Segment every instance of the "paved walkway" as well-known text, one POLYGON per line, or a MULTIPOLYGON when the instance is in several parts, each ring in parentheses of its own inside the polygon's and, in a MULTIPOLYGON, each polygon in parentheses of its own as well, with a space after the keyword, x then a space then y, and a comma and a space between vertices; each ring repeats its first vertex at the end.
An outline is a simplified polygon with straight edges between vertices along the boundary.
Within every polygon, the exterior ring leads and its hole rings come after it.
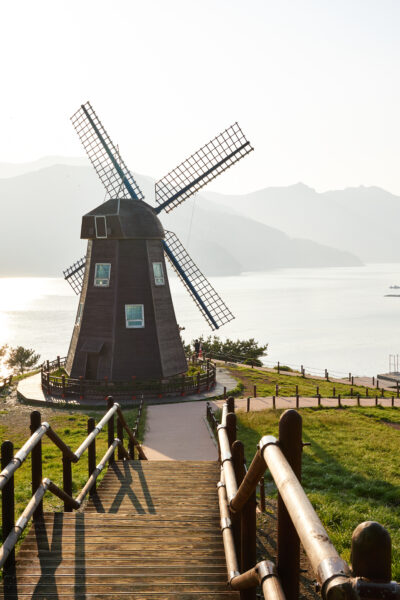
POLYGON ((198 402, 155 405, 147 407, 146 430, 143 448, 148 460, 178 460, 213 461, 218 459, 217 449, 211 433, 206 423, 206 404, 203 400, 198 402))
MULTIPOLYGON (((273 401, 272 397, 258 397, 256 398, 250 398, 250 411, 260 411, 273 408, 273 401)), ((276 409, 296 408, 296 397, 281 397, 277 396, 275 400, 275 405, 276 409)), ((316 397, 299 397, 299 408, 318 407, 318 401, 316 397)), ((235 399, 235 407, 236 411, 243 412, 247 411, 247 398, 235 399)), ((338 398, 325 398, 321 397, 321 406, 326 407, 338 407, 338 398)), ((376 401, 375 397, 363 398, 360 399, 360 406, 367 407, 375 406, 376 401)), ((354 398, 341 398, 341 406, 356 406, 358 401, 354 398)), ((382 406, 391 407, 391 398, 382 398, 378 396, 378 403, 382 406)), ((211 402, 212 408, 221 408, 225 400, 216 400, 211 402)), ((394 406, 400 407, 400 399, 394 397, 394 406)))

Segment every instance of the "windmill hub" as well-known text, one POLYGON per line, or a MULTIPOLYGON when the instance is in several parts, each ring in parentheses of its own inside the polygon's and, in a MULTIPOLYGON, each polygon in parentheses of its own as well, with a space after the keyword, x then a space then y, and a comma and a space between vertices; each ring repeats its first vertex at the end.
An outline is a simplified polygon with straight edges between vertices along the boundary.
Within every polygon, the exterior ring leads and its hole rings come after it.
POLYGON ((175 234, 164 229, 157 215, 164 210, 169 213, 214 178, 253 150, 237 123, 221 133, 155 184, 156 208, 145 203, 143 194, 90 104, 86 102, 72 117, 73 124, 94 167, 108 194, 108 200, 82 217, 81 238, 89 240, 87 254, 63 273, 80 299, 76 320, 66 363, 66 369, 71 378, 83 377, 90 380, 107 378, 111 381, 129 381, 132 377, 140 379, 163 379, 185 372, 187 364, 172 301, 165 264, 166 256, 213 331, 234 318, 229 309, 190 257, 175 234))

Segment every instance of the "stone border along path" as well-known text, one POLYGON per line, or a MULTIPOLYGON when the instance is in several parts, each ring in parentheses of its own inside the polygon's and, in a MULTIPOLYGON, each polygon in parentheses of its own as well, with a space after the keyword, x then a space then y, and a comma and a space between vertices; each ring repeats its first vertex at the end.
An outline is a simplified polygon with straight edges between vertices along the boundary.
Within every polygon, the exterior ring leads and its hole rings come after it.
MULTIPOLYGON (((26 378, 18 382, 17 391, 18 399, 24 403, 38 405, 52 405, 56 407, 68 407, 80 409, 91 409, 104 408, 104 404, 97 400, 86 400, 81 401, 74 398, 62 398, 44 395, 41 385, 41 373, 26 378)), ((211 390, 197 394, 183 396, 166 396, 160 399, 154 398, 146 400, 146 405, 182 402, 188 402, 211 399, 215 397, 223 394, 225 386, 229 390, 234 389, 237 384, 237 380, 232 377, 227 370, 222 367, 217 367, 217 383, 211 390)), ((132 405, 132 401, 127 401, 121 400, 121 406, 128 407, 132 405)), ((114 399, 119 402, 117 397, 114 399)))

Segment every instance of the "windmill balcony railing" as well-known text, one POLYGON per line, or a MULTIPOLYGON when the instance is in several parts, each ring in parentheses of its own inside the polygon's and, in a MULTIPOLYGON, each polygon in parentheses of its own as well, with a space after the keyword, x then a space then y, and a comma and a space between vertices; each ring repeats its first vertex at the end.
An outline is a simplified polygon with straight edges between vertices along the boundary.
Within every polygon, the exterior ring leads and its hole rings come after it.
POLYGON ((111 393, 115 397, 128 398, 139 403, 142 398, 162 398, 166 396, 183 396, 201 393, 212 389, 216 382, 216 365, 209 359, 201 361, 198 365, 200 370, 190 375, 185 374, 168 379, 150 380, 141 380, 132 374, 131 381, 112 381, 107 378, 99 380, 88 380, 83 377, 72 378, 65 374, 60 374, 61 370, 65 368, 66 358, 57 357, 55 361, 46 361, 41 368, 41 381, 43 390, 46 395, 63 399, 83 400, 87 398, 103 399, 111 393))

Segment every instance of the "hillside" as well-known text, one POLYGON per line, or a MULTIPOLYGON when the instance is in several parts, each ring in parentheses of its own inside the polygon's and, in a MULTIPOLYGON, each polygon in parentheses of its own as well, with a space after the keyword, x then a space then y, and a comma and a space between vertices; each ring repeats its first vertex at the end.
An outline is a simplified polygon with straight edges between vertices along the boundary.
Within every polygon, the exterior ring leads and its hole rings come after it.
POLYGON ((228 196, 212 193, 206 193, 206 197, 219 205, 222 209, 226 207, 246 215, 251 214, 253 219, 281 230, 290 236, 298 236, 299 232, 302 237, 356 254, 364 262, 399 262, 399 257, 397 224, 400 218, 400 198, 378 187, 357 187, 319 193, 303 184, 279 188, 266 188, 249 194, 238 196, 228 196))
MULTIPOLYGON (((85 243, 79 239, 82 215, 102 202, 105 197, 104 190, 90 166, 73 164, 73 159, 68 159, 69 164, 56 164, 42 168, 40 161, 27 171, 14 177, 5 164, 0 165, 3 177, 0 181, 0 208, 2 217, 0 223, 0 276, 60 276, 63 269, 85 254, 85 243)), ((355 255, 306 239, 304 232, 305 225, 301 220, 295 235, 290 235, 259 221, 256 213, 250 210, 244 215, 239 215, 233 210, 219 201, 215 202, 200 195, 180 206, 169 215, 162 215, 162 221, 165 227, 176 232, 202 270, 209 275, 232 275, 247 271, 260 271, 280 267, 352 266, 362 264, 355 255)), ((151 204, 154 185, 153 179, 137 175, 138 181, 151 204)), ((43 159, 47 165, 51 159, 43 159)))

